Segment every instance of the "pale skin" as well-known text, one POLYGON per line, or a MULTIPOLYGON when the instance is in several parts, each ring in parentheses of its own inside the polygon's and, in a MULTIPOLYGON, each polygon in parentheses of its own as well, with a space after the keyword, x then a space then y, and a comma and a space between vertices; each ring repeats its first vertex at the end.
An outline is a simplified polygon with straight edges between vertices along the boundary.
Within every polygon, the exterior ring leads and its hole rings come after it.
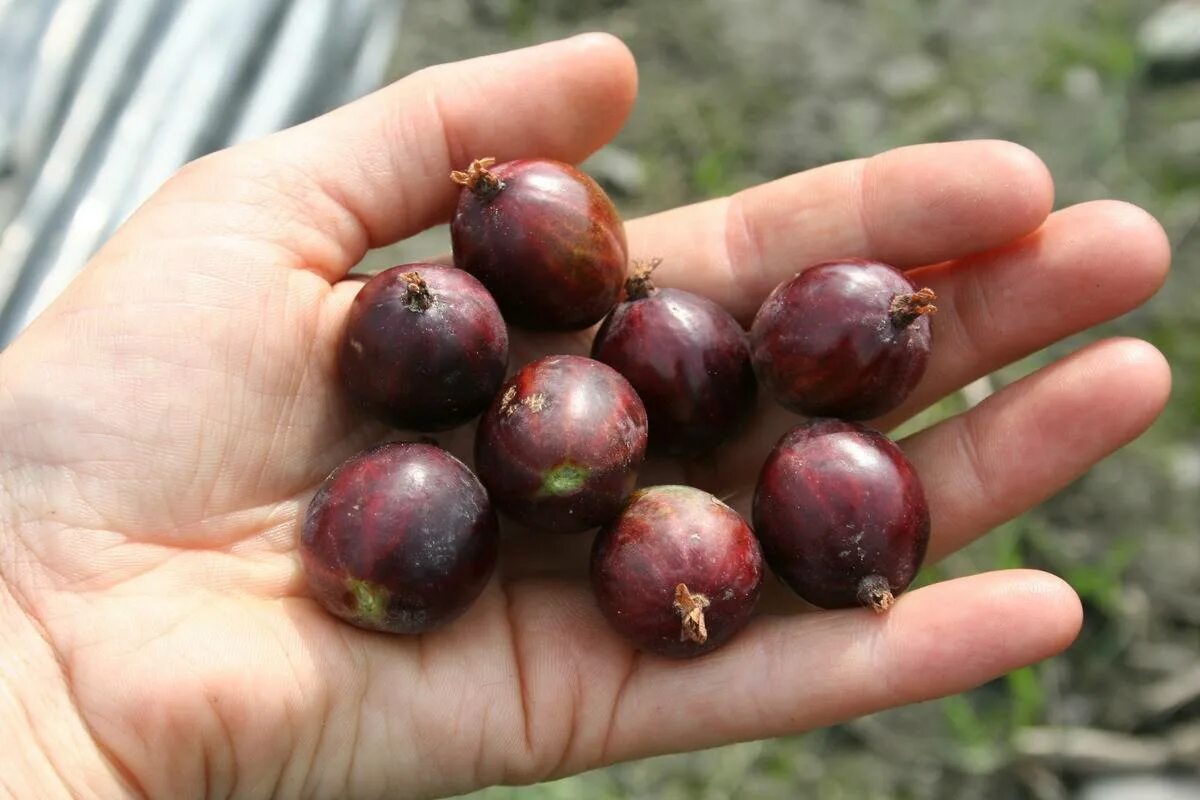
MULTIPOLYGON (((891 706, 956 693, 1063 650, 1076 635, 1082 614, 1074 591, 1054 576, 1027 570, 993 572, 939 583, 903 595, 885 616, 862 610, 813 613, 772 605, 728 646, 707 658, 676 663, 636 654, 604 626, 583 579, 587 539, 510 533, 499 572, 469 613, 441 632, 410 638, 367 634, 335 620, 308 599, 296 552, 299 518, 320 480, 340 461, 388 432, 345 410, 337 390, 334 354, 343 316, 360 282, 341 280, 366 252, 447 219, 459 189, 448 177, 476 157, 546 156, 577 163, 616 134, 637 92, 633 58, 615 38, 594 35, 423 71, 307 125, 197 161, 176 175, 113 237, 62 297, 0 356, 0 742, 0 787, 20 797, 423 797, 562 776, 616 761, 802 731, 891 706)), ((1012 143, 968 142, 915 146, 815 170, 627 224, 632 256, 665 259, 654 279, 718 298, 745 320, 772 285, 810 262, 845 256, 878 258, 900 266, 938 293, 934 358, 922 384, 886 427, 1005 363, 1139 306, 1162 284, 1170 257, 1164 233, 1146 212, 1116 201, 1091 202, 1052 213, 1052 179, 1036 156, 1012 143)), ((936 560, 1038 503, 1149 426, 1167 399, 1170 371, 1159 353, 1143 341, 1106 339, 1004 388, 977 407, 902 442, 926 484, 934 523, 930 560, 936 560)), ((795 418, 765 406, 742 441, 705 467, 652 464, 651 480, 691 480, 742 505, 767 447, 795 418)), ((551 350, 582 350, 584 337, 516 337, 513 364, 551 350)))

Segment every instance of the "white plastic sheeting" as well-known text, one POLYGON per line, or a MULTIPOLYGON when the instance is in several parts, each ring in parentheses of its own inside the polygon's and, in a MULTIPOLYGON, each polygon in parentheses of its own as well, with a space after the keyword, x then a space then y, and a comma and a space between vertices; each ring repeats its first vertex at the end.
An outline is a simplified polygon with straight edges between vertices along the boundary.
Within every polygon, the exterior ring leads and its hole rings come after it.
POLYGON ((179 166, 207 152, 299 122, 375 88, 383 80, 399 29, 404 0, 0 0, 0 347, 10 340, 60 292, 116 226, 179 166))

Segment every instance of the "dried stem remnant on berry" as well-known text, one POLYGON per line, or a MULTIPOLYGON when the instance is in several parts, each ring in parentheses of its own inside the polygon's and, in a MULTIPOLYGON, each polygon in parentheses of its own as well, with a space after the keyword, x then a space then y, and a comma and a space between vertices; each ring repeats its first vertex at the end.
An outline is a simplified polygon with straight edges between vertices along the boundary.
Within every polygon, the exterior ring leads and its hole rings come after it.
POLYGON ((662 258, 654 258, 648 261, 633 261, 633 271, 625 283, 625 290, 627 299, 632 300, 644 299, 654 292, 655 288, 650 276, 662 262, 662 258))
POLYGON ((616 208, 597 183, 581 171, 565 163, 542 158, 521 158, 493 165, 494 158, 474 160, 465 171, 451 173, 452 180, 463 187, 449 228, 455 266, 477 277, 493 295, 510 325, 537 330, 582 330, 600 321, 616 305, 629 261, 624 228, 616 208))
POLYGON ((891 303, 890 311, 893 323, 899 328, 904 328, 910 325, 919 317, 935 313, 938 309, 934 303, 936 295, 931 289, 926 287, 912 293, 895 295, 891 303))
POLYGON ((708 637, 703 610, 710 605, 709 599, 703 594, 690 592, 685 584, 679 583, 675 589, 674 609, 680 614, 682 623, 680 637, 680 641, 689 641, 701 644, 706 642, 708 637))
POLYGON ((406 292, 403 301, 406 307, 414 311, 425 311, 433 305, 433 296, 426 282, 417 271, 406 272, 401 276, 406 282, 406 292))
POLYGON ((881 575, 869 575, 861 580, 858 586, 857 595, 860 603, 878 613, 884 613, 894 604, 895 598, 888 583, 881 575))
POLYGON ((471 162, 466 171, 460 171, 456 170, 451 172, 451 179, 456 183, 466 187, 477 196, 486 200, 494 197, 505 188, 505 183, 487 169, 497 163, 494 157, 485 157, 471 162))

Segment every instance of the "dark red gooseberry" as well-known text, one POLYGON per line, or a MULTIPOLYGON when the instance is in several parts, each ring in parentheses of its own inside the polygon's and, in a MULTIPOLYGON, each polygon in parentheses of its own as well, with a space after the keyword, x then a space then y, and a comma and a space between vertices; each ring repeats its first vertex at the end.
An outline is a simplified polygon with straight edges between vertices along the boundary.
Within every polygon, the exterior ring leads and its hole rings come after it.
POLYGON ((740 515, 712 495, 688 486, 658 486, 636 491, 619 517, 601 530, 594 543, 591 562, 591 582, 601 611, 614 629, 641 650, 671 657, 688 657, 706 653, 722 645, 747 623, 759 597, 763 572, 762 553, 752 531, 740 515))
POLYGON ((597 527, 617 515, 632 489, 646 450, 647 422, 644 407, 631 385, 612 368, 588 358, 560 355, 546 357, 525 366, 505 384, 499 396, 481 418, 475 445, 476 468, 497 507, 514 520, 538 529, 577 533, 597 527))
POLYGON ((730 314, 712 300, 686 291, 655 287, 649 277, 657 262, 639 270, 626 283, 626 299, 611 312, 596 334, 591 356, 613 367, 630 381, 645 405, 649 422, 650 449, 670 455, 695 456, 711 450, 735 433, 752 410, 757 394, 757 383, 750 360, 747 334, 730 314))
POLYGON ((778 286, 763 303, 751 327, 751 348, 754 366, 760 380, 783 406, 800 414, 860 420, 875 418, 895 408, 908 396, 925 372, 931 348, 930 314, 936 310, 933 291, 918 288, 901 272, 881 262, 845 260, 817 264, 778 286))
POLYGON ((347 460, 329 476, 313 498, 303 524, 300 553, 312 596, 331 613, 361 628, 397 633, 423 633, 449 622, 463 612, 481 593, 497 561, 499 539, 497 518, 482 485, 463 463, 436 445, 392 443, 370 449, 347 460))
POLYGON ((466 272, 447 266, 421 263, 392 267, 368 280, 351 303, 340 351, 340 366, 343 382, 351 397, 397 427, 421 431, 436 431, 455 427, 478 415, 491 402, 504 378, 508 357, 508 334, 498 307, 481 283, 466 272))
POLYGON ((754 498, 753 522, 767 560, 776 574, 804 599, 822 608, 850 607, 861 604, 883 612, 912 581, 924 558, 930 530, 929 512, 919 477, 898 446, 882 434, 857 423, 819 418, 792 429, 777 443, 762 468, 754 498))
POLYGON ((546 159, 525 159, 494 165, 494 158, 474 161, 466 171, 452 173, 453 179, 464 186, 450 227, 455 264, 479 278, 490 289, 509 323, 529 329, 558 330, 583 329, 599 321, 616 304, 625 274, 627 255, 624 227, 617 211, 602 189, 588 176, 570 165, 546 159))

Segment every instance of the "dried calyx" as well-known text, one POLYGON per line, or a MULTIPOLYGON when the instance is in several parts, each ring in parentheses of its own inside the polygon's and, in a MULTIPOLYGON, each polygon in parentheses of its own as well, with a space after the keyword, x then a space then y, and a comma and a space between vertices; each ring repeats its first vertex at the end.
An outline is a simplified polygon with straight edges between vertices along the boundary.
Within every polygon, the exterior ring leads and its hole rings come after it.
POLYGON ((414 311, 425 311, 433 305, 433 296, 427 284, 417 271, 404 273, 401 277, 406 281, 406 291, 403 300, 405 306, 414 311))
POLYGON ((625 292, 628 300, 636 300, 643 299, 649 296, 656 290, 651 278, 652 274, 662 262, 662 258, 654 258, 647 261, 634 260, 633 265, 633 272, 625 281, 625 292))
POLYGON ((451 171, 451 178, 454 182, 466 187, 477 196, 486 200, 494 197, 505 188, 505 183, 488 169, 496 163, 494 156, 472 160, 466 171, 451 171))
POLYGON ((858 585, 857 594, 858 599, 861 604, 872 609, 877 613, 882 613, 888 610, 895 602, 895 598, 887 581, 882 576, 873 574, 862 579, 858 585))
POLYGON ((938 309, 934 303, 936 295, 931 288, 923 288, 915 292, 896 295, 891 302, 890 313, 894 325, 899 328, 904 328, 910 325, 919 317, 935 313, 938 309))
POLYGON ((690 641, 699 644, 705 643, 708 637, 703 610, 710 605, 709 599, 703 594, 690 592, 685 584, 681 583, 676 586, 673 606, 680 615, 681 619, 680 641, 690 641))

